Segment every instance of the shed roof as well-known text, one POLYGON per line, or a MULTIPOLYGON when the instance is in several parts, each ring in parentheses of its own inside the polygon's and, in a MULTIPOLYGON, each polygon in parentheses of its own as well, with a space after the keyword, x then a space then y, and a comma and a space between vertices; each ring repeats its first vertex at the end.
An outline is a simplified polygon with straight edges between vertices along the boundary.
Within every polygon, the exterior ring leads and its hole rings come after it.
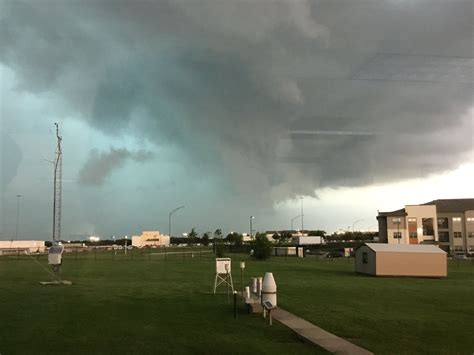
POLYGON ((365 243, 364 245, 368 246, 368 247, 376 252, 398 252, 421 253, 435 253, 446 254, 446 252, 434 245, 415 245, 397 244, 375 243, 365 243))

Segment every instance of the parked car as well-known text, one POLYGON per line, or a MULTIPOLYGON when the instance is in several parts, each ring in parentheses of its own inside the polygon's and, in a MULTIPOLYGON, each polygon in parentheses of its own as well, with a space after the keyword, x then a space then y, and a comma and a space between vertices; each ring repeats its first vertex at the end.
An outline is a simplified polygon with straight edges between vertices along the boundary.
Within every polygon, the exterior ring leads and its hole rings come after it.
POLYGON ((338 258, 343 257, 342 253, 336 252, 329 252, 326 256, 326 258, 338 258))

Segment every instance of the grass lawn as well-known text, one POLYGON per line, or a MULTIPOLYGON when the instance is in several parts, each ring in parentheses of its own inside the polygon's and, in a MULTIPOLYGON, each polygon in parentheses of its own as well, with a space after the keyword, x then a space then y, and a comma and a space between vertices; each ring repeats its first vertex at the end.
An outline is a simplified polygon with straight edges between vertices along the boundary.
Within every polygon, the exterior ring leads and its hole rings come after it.
POLYGON ((353 260, 313 260, 308 258, 303 260, 294 260, 286 265, 280 262, 269 262, 272 266, 262 267, 273 270, 278 287, 279 306, 331 332, 378 354, 474 354, 474 265, 469 261, 449 264, 447 279, 396 278, 378 278, 354 274, 353 260))
MULTIPOLYGON (((226 288, 221 289, 224 293, 213 295, 214 265, 211 253, 193 257, 180 253, 168 254, 166 262, 160 255, 141 255, 116 255, 115 261, 101 253, 96 256, 92 252, 88 257, 68 255, 63 266, 63 277, 74 282, 73 286, 40 286, 39 281, 51 278, 44 269, 29 257, 0 259, 0 355, 23 354, 160 354, 165 353, 222 354, 226 353, 239 354, 257 353, 270 354, 304 354, 325 353, 323 350, 304 343, 289 329, 277 323, 270 327, 259 315, 249 315, 239 302, 237 320, 233 320, 233 305, 227 303, 226 288)), ((45 265, 47 259, 43 257, 38 260, 45 265)))
MULTIPOLYGON (((233 319, 232 306, 227 304, 226 294, 212 295, 214 263, 212 254, 180 248, 164 256, 148 252, 114 256, 109 253, 67 255, 63 268, 64 278, 73 281, 75 285, 62 287, 40 286, 38 281, 49 279, 47 273, 31 258, 0 258, 0 354, 90 354, 207 353, 272 353, 285 354, 324 353, 321 349, 302 343, 290 330, 276 322, 271 328, 259 316, 247 314, 240 305, 237 320, 233 319)), ((280 306, 330 331, 378 354, 425 353, 471 354, 474 350, 474 266, 469 262, 450 265, 448 279, 378 278, 356 275, 353 271, 353 261, 285 258, 275 258, 264 262, 247 260, 244 282, 252 276, 262 276, 265 271, 273 271, 278 287, 278 301, 280 306)), ((240 272, 238 265, 241 255, 232 259, 235 288, 240 288, 240 272)), ((46 263, 44 256, 39 262, 46 263)))

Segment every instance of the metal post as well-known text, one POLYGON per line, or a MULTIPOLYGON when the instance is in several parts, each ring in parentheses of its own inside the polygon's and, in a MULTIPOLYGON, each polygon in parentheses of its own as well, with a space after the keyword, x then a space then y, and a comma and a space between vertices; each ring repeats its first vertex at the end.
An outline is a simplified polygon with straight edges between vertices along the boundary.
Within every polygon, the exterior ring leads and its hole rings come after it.
POLYGON ((229 271, 227 271, 227 302, 229 305, 229 291, 230 293, 229 285, 229 281, 228 283, 229 277, 229 271))
POLYGON ((243 280, 243 268, 241 268, 241 293, 243 301, 244 301, 245 298, 244 297, 243 280))
POLYGON ((237 309, 236 305, 237 291, 234 291, 234 319, 236 319, 237 309))

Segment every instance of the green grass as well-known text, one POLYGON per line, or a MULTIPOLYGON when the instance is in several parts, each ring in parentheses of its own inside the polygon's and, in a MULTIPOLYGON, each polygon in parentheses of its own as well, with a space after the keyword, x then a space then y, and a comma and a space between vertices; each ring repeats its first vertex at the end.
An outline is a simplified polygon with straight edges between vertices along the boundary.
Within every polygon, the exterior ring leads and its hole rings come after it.
POLYGON ((278 285, 279 305, 284 308, 331 332, 378 354, 472 354, 474 350, 474 265, 469 261, 450 265, 448 279, 396 278, 379 278, 355 274, 353 261, 339 260, 316 260, 306 259, 293 262, 289 268, 283 263, 273 263, 273 270, 278 285))
MULTIPOLYGON (((232 306, 228 304, 225 293, 212 295, 214 268, 213 255, 197 249, 190 255, 178 247, 175 254, 157 255, 145 251, 113 255, 109 253, 67 254, 63 269, 64 277, 75 283, 68 287, 41 287, 37 281, 49 279, 47 273, 30 257, 0 258, 0 354, 105 354, 198 353, 208 354, 233 353, 266 353, 285 354, 324 353, 321 349, 302 343, 289 329, 275 322, 271 328, 257 315, 248 315, 240 305, 237 320, 233 319, 232 306)), ((474 350, 474 266, 469 262, 450 265, 448 279, 380 278, 355 275, 353 261, 285 258, 274 258, 264 262, 248 260, 244 276, 245 283, 252 276, 263 276, 264 271, 273 271, 278 287, 279 306, 333 333, 379 354, 439 353, 452 354, 471 354, 474 350)), ((242 256, 236 255, 233 264, 234 284, 240 289, 240 271, 237 265, 242 256)), ((45 257, 38 260, 45 265, 45 257)))
MULTIPOLYGON (((152 256, 150 260, 118 254, 113 262, 108 254, 99 253, 95 262, 95 254, 77 256, 67 255, 63 268, 63 277, 74 282, 73 286, 40 286, 39 281, 49 279, 49 275, 33 259, 26 257, 0 260, 0 351, 1 355, 20 354, 155 354, 170 353, 217 354, 221 353, 244 354, 250 353, 281 354, 297 353, 305 354, 324 353, 323 350, 304 343, 298 339, 294 333, 280 324, 268 325, 259 315, 248 315, 243 305, 239 303, 237 319, 234 321, 232 301, 228 305, 225 287, 218 295, 211 294, 214 278, 214 265, 211 257, 168 256, 166 261, 158 255, 152 256)), ((47 260, 43 257, 38 260, 44 265, 47 260)))

